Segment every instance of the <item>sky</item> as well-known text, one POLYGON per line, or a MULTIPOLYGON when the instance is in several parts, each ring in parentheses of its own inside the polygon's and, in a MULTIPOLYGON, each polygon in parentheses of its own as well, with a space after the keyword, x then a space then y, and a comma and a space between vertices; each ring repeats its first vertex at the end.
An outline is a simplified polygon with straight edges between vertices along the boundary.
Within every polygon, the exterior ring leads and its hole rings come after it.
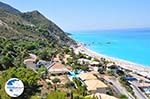
POLYGON ((137 28, 145 28, 150 27, 150 0, 0 0, 3 2, 7 3, 23 12, 35 10, 38 10, 49 19, 51 20, 59 26, 65 31, 70 31, 91 30, 97 30, 116 29, 137 28))

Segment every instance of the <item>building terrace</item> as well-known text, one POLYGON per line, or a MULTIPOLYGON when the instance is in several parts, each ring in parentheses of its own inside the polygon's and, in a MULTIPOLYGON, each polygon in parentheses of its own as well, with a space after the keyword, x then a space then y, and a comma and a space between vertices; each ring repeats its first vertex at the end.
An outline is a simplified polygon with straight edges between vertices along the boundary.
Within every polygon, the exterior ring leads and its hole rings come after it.
POLYGON ((90 72, 86 73, 78 75, 79 79, 86 85, 88 91, 92 93, 98 93, 96 92, 101 93, 106 93, 109 88, 106 84, 99 80, 96 76, 96 72, 90 72))

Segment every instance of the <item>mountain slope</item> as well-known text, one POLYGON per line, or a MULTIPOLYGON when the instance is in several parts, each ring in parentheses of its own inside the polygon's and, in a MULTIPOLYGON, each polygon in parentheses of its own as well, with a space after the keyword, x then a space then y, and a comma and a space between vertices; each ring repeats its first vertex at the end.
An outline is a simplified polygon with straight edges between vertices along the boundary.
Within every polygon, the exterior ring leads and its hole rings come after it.
MULTIPOLYGON (((68 43, 73 43, 74 41, 68 37, 66 33, 63 33, 65 32, 56 25, 56 24, 49 20, 38 11, 33 11, 31 12, 23 13, 21 16, 27 21, 33 24, 34 25, 38 26, 40 29, 44 29, 48 31, 49 32, 49 36, 54 36, 56 39, 57 37, 57 42, 61 42, 65 44, 65 43, 70 44, 68 43)), ((46 35, 47 36, 48 38, 48 35, 46 35)))
POLYGON ((6 9, 4 10, 11 12, 9 13, 17 14, 22 13, 20 11, 14 8, 9 5, 2 2, 0 2, 0 9, 6 9))
POLYGON ((28 39, 32 40, 39 39, 46 39, 50 42, 52 42, 56 44, 62 45, 66 45, 68 46, 76 44, 75 41, 68 37, 66 33, 57 26, 56 24, 49 20, 40 13, 41 12, 35 11, 24 13, 22 13, 8 5, 0 2, 0 36, 2 36, 15 39, 28 39))

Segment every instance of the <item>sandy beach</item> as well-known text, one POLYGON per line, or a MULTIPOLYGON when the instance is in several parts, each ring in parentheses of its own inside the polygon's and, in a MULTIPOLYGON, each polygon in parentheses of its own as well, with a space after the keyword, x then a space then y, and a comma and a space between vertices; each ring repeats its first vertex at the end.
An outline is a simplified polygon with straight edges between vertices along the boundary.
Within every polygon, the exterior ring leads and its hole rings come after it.
POLYGON ((103 58, 104 58, 109 61, 115 62, 116 65, 118 65, 123 68, 126 69, 130 70, 134 72, 143 72, 150 75, 150 67, 139 64, 138 64, 128 61, 125 60, 112 57, 109 57, 109 56, 97 53, 89 49, 83 44, 79 43, 79 46, 76 48, 75 49, 76 52, 80 52, 86 54, 90 56, 98 59, 103 58))

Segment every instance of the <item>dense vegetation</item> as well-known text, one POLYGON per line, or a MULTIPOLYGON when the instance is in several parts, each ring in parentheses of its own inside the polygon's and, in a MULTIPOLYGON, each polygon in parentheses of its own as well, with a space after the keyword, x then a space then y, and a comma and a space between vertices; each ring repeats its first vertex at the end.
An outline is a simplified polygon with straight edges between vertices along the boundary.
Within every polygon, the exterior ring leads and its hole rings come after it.
MULTIPOLYGON (((26 88, 24 93, 21 97, 29 99, 29 97, 39 92, 38 87, 37 81, 39 78, 43 78, 43 74, 46 70, 42 65, 37 71, 37 73, 29 69, 25 68, 23 62, 29 55, 29 53, 32 53, 37 55, 39 59, 47 60, 51 60, 52 57, 59 53, 63 53, 64 52, 64 48, 61 48, 61 47, 48 42, 47 40, 39 40, 35 41, 29 40, 19 39, 14 40, 3 37, 4 38, 0 37, 0 81, 1 79, 0 86, 0 97, 2 97, 2 99, 8 99, 11 97, 8 97, 4 91, 4 85, 7 80, 13 77, 16 77, 22 80, 25 85, 25 89, 26 88)), ((54 79, 53 82, 55 83, 60 82, 56 79, 54 79)))
POLYGON ((54 92, 50 92, 47 97, 47 99, 66 99, 67 95, 66 97, 66 93, 58 91, 52 91, 54 92))
POLYGON ((61 30, 58 26, 51 21, 49 20, 40 13, 41 12, 36 11, 24 13, 14 13, 10 11, 12 10, 6 9, 1 9, 4 7, 0 6, 0 36, 4 36, 8 38, 27 39, 35 40, 40 39, 46 39, 50 42, 56 43, 54 44, 64 45, 68 45, 75 44, 75 41, 74 41, 67 36, 67 34, 61 30))
POLYGON ((74 78, 73 81, 74 81, 77 88, 78 89, 73 90, 73 91, 75 95, 75 97, 83 97, 87 95, 87 91, 86 86, 82 84, 80 80, 76 78, 74 78))
MULTIPOLYGON (((25 90, 23 95, 19 97, 21 98, 27 98, 31 97, 31 99, 35 96, 35 98, 37 93, 40 93, 40 87, 37 83, 37 80, 39 80, 39 78, 42 78, 42 73, 46 71, 44 67, 42 65, 37 71, 37 73, 31 70, 26 68, 23 63, 23 62, 29 55, 29 53, 32 53, 37 55, 39 59, 48 60, 49 60, 58 53, 63 60, 64 54, 68 54, 72 56, 74 56, 74 54, 72 50, 65 47, 58 46, 51 43, 46 40, 42 40, 32 41, 33 40, 16 39, 14 40, 3 37, 3 39, 1 36, 0 41, 0 73, 1 71, 0 78, 2 80, 0 83, 0 97, 9 99, 10 98, 4 91, 4 85, 7 80, 13 77, 16 77, 22 80, 25 85, 25 90), (5 78, 5 79, 2 78, 6 77, 5 78)), ((78 99, 82 99, 87 95, 86 92, 86 88, 85 86, 81 86, 77 83, 79 82, 78 80, 74 80, 78 87, 77 90, 74 86, 74 83, 70 82, 69 84, 69 82, 65 85, 68 89, 69 88, 73 95, 73 97, 77 97, 78 99)), ((57 92, 57 83, 61 81, 60 80, 56 78, 51 81, 55 84, 55 88, 56 93, 54 92, 55 94, 49 94, 48 97, 51 97, 51 95, 56 95, 56 96, 64 92, 57 92)), ((81 55, 75 57, 80 58, 81 55)), ((64 96, 66 97, 66 93, 64 96)), ((64 98, 59 98, 62 99, 64 98)))
POLYGON ((56 53, 57 50, 55 49, 56 47, 51 44, 53 43, 49 43, 45 40, 39 40, 32 42, 34 41, 26 40, 13 40, 1 37, 0 40, 0 81, 1 79, 0 86, 0 96, 5 99, 9 99, 9 98, 4 91, 4 85, 7 80, 13 77, 16 77, 22 80, 25 85, 25 89, 26 87, 24 94, 20 97, 26 98, 30 97, 32 95, 37 92, 38 88, 37 81, 39 78, 41 74, 40 73, 46 68, 40 68, 38 71, 38 73, 36 73, 29 69, 25 68, 23 62, 26 57, 28 57, 29 53, 33 53, 39 55, 39 58, 44 59, 42 58, 49 59, 50 59, 54 53, 56 53))
MULTIPOLYGON (((62 87, 66 90, 58 90, 62 88, 60 88, 59 83, 61 83, 61 79, 57 78, 52 79, 52 82, 47 83, 44 74, 46 74, 47 70, 44 66, 41 66, 36 72, 26 67, 23 63, 23 61, 27 58, 28 58, 30 53, 37 55, 38 58, 37 61, 41 59, 47 61, 49 61, 54 57, 58 56, 60 60, 62 63, 67 65, 72 66, 73 70, 77 71, 78 70, 89 71, 88 64, 85 63, 81 64, 78 60, 78 59, 83 58, 95 61, 100 61, 96 59, 94 59, 93 58, 87 55, 80 53, 77 56, 72 49, 68 47, 72 46, 76 46, 76 42, 68 37, 58 26, 51 21, 44 17, 40 12, 36 11, 29 12, 25 13, 22 13, 8 5, 6 5, 0 2, 0 99, 10 99, 10 98, 5 92, 4 87, 7 80, 14 77, 18 78, 22 80, 25 86, 25 89, 23 94, 19 97, 17 98, 22 99, 38 99, 42 98, 51 99, 91 99, 90 97, 86 97, 88 94, 86 87, 86 86, 83 85, 81 81, 77 79, 73 79, 73 82, 68 82, 64 85, 60 87, 62 87), (64 62, 65 55, 71 56, 67 59, 67 63, 64 62), (42 91, 45 91, 45 95, 42 94, 42 91), (42 90, 42 89, 44 85, 45 90, 42 90), (39 84, 40 80, 42 83, 39 84)), ((103 66, 103 70, 106 70, 106 66, 108 62, 104 59, 100 59, 102 60, 99 66, 103 66)), ((92 99, 96 99, 94 96, 92 99)))
POLYGON ((16 67, 23 66, 23 61, 27 56, 28 58, 29 53, 33 53, 38 55, 39 57, 39 58, 47 60, 51 58, 53 54, 57 53, 57 51, 56 46, 55 46, 51 43, 50 43, 45 40, 39 40, 32 42, 34 41, 26 40, 12 40, 4 38, 0 38, 0 57, 1 55, 0 60, 0 70, 4 70, 9 68, 10 67, 16 67))
POLYGON ((23 99, 21 98, 27 99, 32 95, 39 91, 38 88, 37 82, 38 78, 37 74, 31 70, 24 67, 12 67, 14 68, 10 68, 4 72, 0 75, 0 81, 1 79, 0 84, 0 97, 3 99, 10 99, 10 97, 6 94, 3 86, 5 86, 5 84, 7 81, 8 80, 11 78, 18 78, 23 81, 25 88, 24 93, 18 98, 23 99))
MULTIPOLYGON (((22 13, 14 8, 4 3, 0 2, 0 81, 1 79, 0 86, 0 98, 9 99, 9 98, 4 92, 4 87, 3 87, 5 82, 12 77, 16 77, 22 80, 25 85, 25 92, 21 97, 29 99, 29 97, 35 93, 36 93, 36 88, 38 88, 37 81, 39 78, 43 78, 43 74, 46 70, 43 66, 37 70, 37 73, 33 72, 32 70, 28 69, 24 66, 23 61, 28 57, 30 53, 34 54, 38 56, 38 60, 41 59, 46 61, 50 61, 52 57, 53 57, 59 53, 61 58, 63 59, 64 46, 68 46, 76 44, 74 43, 76 42, 71 39, 55 24, 42 15, 40 12, 36 11, 29 12, 25 13, 22 13), (34 86, 34 90, 32 89, 34 86), (28 94, 25 93, 28 92, 28 94)), ((55 78, 54 83, 56 80, 55 78)))
POLYGON ((73 95, 73 93, 67 94, 63 92, 59 91, 54 91, 50 93, 49 92, 47 99, 98 99, 95 97, 91 98, 93 97, 84 97, 73 95))

